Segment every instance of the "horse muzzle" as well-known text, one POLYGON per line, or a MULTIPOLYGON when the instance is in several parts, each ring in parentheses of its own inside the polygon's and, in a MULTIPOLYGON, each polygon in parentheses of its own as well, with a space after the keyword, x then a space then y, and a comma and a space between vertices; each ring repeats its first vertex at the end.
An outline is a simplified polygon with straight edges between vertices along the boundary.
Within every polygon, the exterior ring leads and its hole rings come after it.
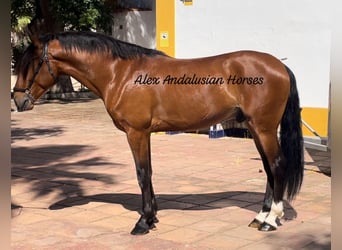
POLYGON ((16 105, 18 113, 19 112, 24 112, 22 111, 32 110, 34 107, 34 105, 32 101, 26 93, 14 93, 14 97, 13 97, 15 105, 16 105))

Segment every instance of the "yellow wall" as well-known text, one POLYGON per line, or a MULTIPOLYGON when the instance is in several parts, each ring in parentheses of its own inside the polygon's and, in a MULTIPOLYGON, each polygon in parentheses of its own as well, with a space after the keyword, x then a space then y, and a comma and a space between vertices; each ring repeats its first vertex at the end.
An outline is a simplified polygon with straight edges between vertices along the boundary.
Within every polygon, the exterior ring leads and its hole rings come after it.
MULTIPOLYGON (((328 135, 328 109, 326 108, 317 108, 303 107, 302 109, 301 116, 302 114, 302 119, 307 123, 317 132, 319 136, 323 137, 327 137, 328 135)), ((306 136, 314 136, 314 134, 308 129, 303 125, 303 135, 306 136)))
POLYGON ((173 57, 175 56, 175 0, 156 0, 156 33, 157 49, 160 50, 173 57))

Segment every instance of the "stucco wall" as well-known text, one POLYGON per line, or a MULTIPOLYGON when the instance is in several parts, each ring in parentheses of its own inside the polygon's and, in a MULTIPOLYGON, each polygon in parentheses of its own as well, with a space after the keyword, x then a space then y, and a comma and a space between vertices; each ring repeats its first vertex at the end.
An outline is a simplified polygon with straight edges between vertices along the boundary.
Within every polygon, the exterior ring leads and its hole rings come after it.
POLYGON ((274 55, 279 58, 288 58, 284 62, 293 70, 296 76, 301 100, 301 106, 308 107, 328 107, 329 91, 330 49, 330 10, 328 5, 322 1, 310 1, 306 0, 298 1, 291 0, 283 1, 261 0, 241 0, 237 1, 215 0, 193 0, 192 6, 185 6, 180 0, 176 0, 175 17, 175 55, 179 58, 187 58, 207 56, 238 50, 254 50, 263 51, 274 55))
POLYGON ((126 11, 114 13, 114 23, 113 27, 112 36, 117 39, 140 45, 141 46, 149 48, 155 48, 156 46, 155 34, 156 22, 156 15, 154 5, 151 11, 148 10, 144 11, 132 10, 134 11, 126 11))

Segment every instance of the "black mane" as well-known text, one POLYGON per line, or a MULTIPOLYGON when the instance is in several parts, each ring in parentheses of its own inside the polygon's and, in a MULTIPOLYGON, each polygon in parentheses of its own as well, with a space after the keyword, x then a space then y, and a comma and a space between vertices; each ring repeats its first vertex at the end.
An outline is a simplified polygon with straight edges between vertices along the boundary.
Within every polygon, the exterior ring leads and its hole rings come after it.
POLYGON ((53 39, 57 39, 65 50, 70 51, 74 49, 91 53, 111 53, 114 58, 118 57, 124 59, 131 59, 139 57, 143 55, 151 56, 160 55, 166 55, 162 52, 157 50, 145 48, 134 44, 132 44, 115 39, 113 37, 98 33, 92 32, 65 32, 57 34, 49 34, 40 38, 43 43, 48 42, 53 39))
POLYGON ((30 66, 34 58, 35 54, 35 48, 33 44, 30 44, 26 49, 22 55, 19 59, 15 66, 14 73, 17 74, 21 71, 25 80, 28 73, 29 66, 30 66))
MULTIPOLYGON (((130 59, 137 58, 144 55, 152 57, 158 55, 162 55, 167 56, 162 52, 157 50, 145 48, 140 46, 121 41, 109 36, 103 34, 92 32, 61 32, 63 33, 51 34, 47 34, 40 37, 40 41, 44 44, 50 41, 55 39, 59 41, 62 48, 69 52, 75 50, 87 52, 92 53, 108 53, 112 54, 113 58, 130 59)), ((15 69, 15 73, 21 72, 23 73, 23 77, 26 78, 28 71, 30 65, 32 61, 35 54, 35 48, 33 44, 30 44, 25 51, 15 69)))

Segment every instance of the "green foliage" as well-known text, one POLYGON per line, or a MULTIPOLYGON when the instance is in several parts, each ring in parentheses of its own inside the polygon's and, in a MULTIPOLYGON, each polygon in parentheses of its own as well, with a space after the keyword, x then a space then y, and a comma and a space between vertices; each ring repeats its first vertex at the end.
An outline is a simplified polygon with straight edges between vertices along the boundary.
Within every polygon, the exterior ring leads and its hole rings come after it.
MULTIPOLYGON (((46 0, 49 5, 49 11, 60 26, 68 30, 93 30, 102 31, 108 33, 111 31, 112 23, 112 15, 113 7, 108 0, 46 0)), ((18 31, 19 21, 24 17, 33 18, 37 12, 36 5, 37 0, 11 0, 11 15, 12 31, 18 31)))
MULTIPOLYGON (((11 23, 12 63, 14 66, 30 40, 24 35, 24 29, 31 20, 35 17, 41 17, 43 12, 53 19, 55 29, 58 31, 65 30, 74 30, 78 31, 93 30, 109 33, 111 32, 112 24, 112 14, 116 5, 116 0, 11 0, 11 23), (41 6, 49 6, 43 10, 42 12, 41 6)), ((56 30, 49 30, 49 27, 47 32, 55 32, 56 30)))
POLYGON ((19 20, 22 18, 32 18, 35 14, 36 10, 35 5, 35 1, 33 0, 11 0, 11 12, 10 10, 11 18, 11 24, 12 30, 17 30, 18 28, 19 20))
POLYGON ((21 16, 23 17, 19 17, 18 20, 17 26, 15 27, 15 31, 18 32, 23 32, 24 28, 30 23, 31 19, 31 17, 27 16, 21 16))

